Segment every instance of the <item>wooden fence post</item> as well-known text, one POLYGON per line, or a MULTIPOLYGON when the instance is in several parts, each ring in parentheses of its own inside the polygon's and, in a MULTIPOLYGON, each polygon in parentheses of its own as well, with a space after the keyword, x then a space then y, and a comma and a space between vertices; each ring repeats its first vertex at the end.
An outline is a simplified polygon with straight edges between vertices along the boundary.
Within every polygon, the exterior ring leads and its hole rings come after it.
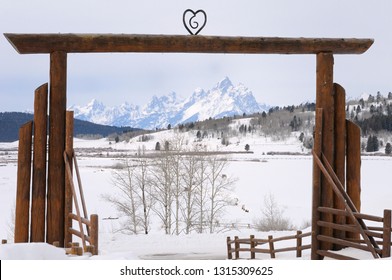
MULTIPOLYGON (((318 260, 324 258, 316 253, 320 248, 320 242, 317 238, 320 232, 320 228, 317 224, 320 219, 320 214, 317 208, 321 206, 321 171, 315 161, 313 161, 313 179, 312 202, 312 232, 311 241, 311 260, 318 260)), ((322 147, 322 136, 323 114, 323 109, 317 107, 316 112, 316 120, 314 140, 313 150, 315 154, 319 157, 321 157, 322 147)))
POLYGON ((20 243, 29 242, 29 233, 30 195, 31 159, 32 137, 32 130, 33 122, 31 121, 22 126, 19 131, 18 161, 17 178, 16 208, 15 217, 15 222, 14 243, 20 243))
MULTIPOLYGON (((69 215, 73 210, 73 204, 72 187, 70 183, 73 179, 73 178, 69 176, 66 171, 65 191, 64 222, 64 243, 66 248, 70 242, 72 244, 72 234, 68 231, 72 226, 72 218, 69 217, 69 215)), ((67 155, 71 173, 72 176, 73 168, 73 142, 74 120, 74 113, 71 111, 66 111, 66 132, 65 151, 67 155)))
POLYGON ((382 258, 386 258, 391 256, 391 210, 384 209, 384 216, 383 221, 384 219, 383 226, 383 243, 382 254, 382 258))
POLYGON ((50 245, 55 241, 59 241, 61 247, 64 247, 64 214, 65 192, 65 165, 63 155, 65 148, 65 129, 66 107, 66 99, 67 53, 61 51, 57 51, 50 54, 50 95, 49 118, 49 146, 48 175, 47 230, 47 241, 50 245))
POLYGON ((255 253, 254 251, 255 247, 255 243, 254 239, 255 237, 254 235, 250 235, 250 243, 251 255, 251 259, 255 259, 255 253))
POLYGON ((32 188, 31 219, 31 227, 30 242, 45 242, 46 198, 46 167, 47 145, 47 126, 48 92, 48 82, 36 89, 34 100, 34 124, 33 165, 32 188))
POLYGON ((7 244, 7 240, 6 239, 2 239, 2 244, 7 244))
POLYGON ((231 238, 228 236, 226 240, 227 244, 227 255, 228 259, 230 259, 231 261, 232 257, 232 253, 231 242, 231 238))
POLYGON ((98 219, 98 215, 94 214, 90 215, 91 230, 90 231, 91 244, 94 246, 94 250, 93 255, 98 255, 99 250, 98 243, 98 233, 99 227, 98 223, 99 223, 98 219))
POLYGON ((234 237, 235 243, 235 259, 239 259, 239 253, 240 245, 238 241, 239 237, 238 239, 238 236, 236 236, 234 237))
MULTIPOLYGON (((335 142, 334 101, 333 78, 333 67, 334 61, 333 54, 329 52, 322 52, 317 54, 316 73, 316 108, 323 108, 322 144, 322 152, 335 171, 335 162, 334 158, 335 154, 335 142)), ((333 208, 333 202, 334 194, 332 188, 324 176, 321 176, 321 206, 333 208)), ((322 227, 320 230, 322 234, 329 237, 333 237, 333 230, 330 228, 322 227)), ((331 214, 321 213, 321 220, 327 222, 333 222, 333 215, 331 214)), ((324 250, 329 250, 333 247, 332 243, 326 242, 321 242, 320 247, 324 250)))
POLYGON ((275 251, 274 246, 273 237, 274 236, 270 235, 268 237, 269 246, 270 250, 270 254, 271 258, 275 258, 275 251))
MULTIPOLYGON (((346 123, 347 135, 347 159, 346 182, 346 187, 348 196, 349 196, 358 212, 360 212, 361 204, 360 194, 361 192, 361 151, 360 132, 360 128, 355 124, 347 119, 346 123)), ((358 233, 347 232, 346 235, 347 238, 356 239, 360 239, 360 234, 358 233)), ((347 224, 352 224, 353 222, 347 217, 347 224)))
POLYGON ((296 257, 298 258, 302 257, 302 235, 301 237, 302 231, 297 231, 296 240, 296 246, 297 248, 296 253, 296 257))
MULTIPOLYGON (((335 140, 335 172, 342 186, 345 187, 345 183, 346 179, 345 174, 346 144, 346 110, 345 106, 346 102, 346 96, 344 88, 339 85, 335 83, 334 86, 335 122, 335 131, 334 136, 335 140)), ((335 209, 345 210, 345 206, 343 202, 334 194, 333 200, 335 209)), ((335 223, 340 225, 346 224, 346 217, 339 215, 335 215, 335 223)), ((345 232, 340 230, 334 230, 334 237, 341 239, 345 239, 345 232)), ((334 250, 339 250, 344 247, 336 244, 334 246, 334 250)))

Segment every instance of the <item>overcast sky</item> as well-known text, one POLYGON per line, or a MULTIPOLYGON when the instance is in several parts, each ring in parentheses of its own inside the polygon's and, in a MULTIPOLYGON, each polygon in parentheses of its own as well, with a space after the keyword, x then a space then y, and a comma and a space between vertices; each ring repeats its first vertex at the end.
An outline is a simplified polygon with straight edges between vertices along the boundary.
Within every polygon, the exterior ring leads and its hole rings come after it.
MULTIPOLYGON (((141 34, 188 34, 182 23, 183 12, 187 9, 204 9, 209 19, 200 35, 290 37, 372 38, 376 41, 367 52, 361 55, 335 55, 335 80, 344 86, 348 96, 357 97, 365 92, 373 94, 379 91, 386 95, 392 88, 392 0, 367 1, 363 0, 266 0, 162 0, 158 1, 146 0, 60 0, 0 0, 0 33, 118 33, 141 34)), ((227 75, 235 84, 242 83, 252 90, 258 101, 272 105, 288 105, 315 100, 315 55, 245 55, 201 54, 69 54, 68 59, 68 106, 75 104, 83 105, 95 98, 112 107, 125 102, 141 105, 146 103, 154 95, 165 95, 174 90, 179 96, 187 97, 198 87, 209 89, 227 75)), ((33 109, 33 93, 36 88, 49 80, 49 55, 19 55, 1 34, 0 39, 0 111, 23 111, 33 109)))

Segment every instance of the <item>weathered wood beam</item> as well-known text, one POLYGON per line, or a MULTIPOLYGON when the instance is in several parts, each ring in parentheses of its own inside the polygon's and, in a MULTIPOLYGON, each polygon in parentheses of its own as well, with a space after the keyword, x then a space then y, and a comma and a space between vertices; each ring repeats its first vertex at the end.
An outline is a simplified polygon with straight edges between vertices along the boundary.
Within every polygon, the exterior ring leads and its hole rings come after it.
POLYGON ((50 54, 50 79, 49 124, 49 151, 48 174, 48 189, 47 220, 47 243, 52 244, 56 241, 60 241, 60 246, 64 248, 64 227, 65 181, 65 166, 63 156, 65 149, 66 100, 67 53, 63 52, 55 52, 50 54))
MULTIPOLYGON (((321 171, 316 162, 313 159, 313 170, 312 209, 312 221, 311 254, 311 260, 319 260, 324 257, 317 253, 320 248, 320 243, 317 238, 320 233, 320 227, 318 226, 318 222, 320 219, 320 214, 318 210, 321 205, 321 171)), ((322 139, 323 117, 323 109, 319 108, 316 109, 315 124, 314 139, 313 152, 319 157, 321 157, 322 151, 322 139)))
MULTIPOLYGON (((65 205, 64 209, 65 213, 64 220, 64 243, 65 247, 69 247, 70 243, 72 243, 72 234, 68 230, 72 225, 72 218, 68 216, 73 210, 73 197, 72 192, 71 185, 70 181, 72 181, 74 177, 70 177, 66 171, 65 193, 65 205)), ((73 171, 73 143, 74 121, 74 111, 66 111, 66 134, 65 147, 65 151, 67 155, 70 166, 71 176, 73 171)))
MULTIPOLYGON (((334 83, 334 87, 335 121, 335 134, 334 132, 335 152, 334 156, 335 162, 335 171, 343 187, 345 187, 345 183, 346 179, 345 175, 346 135, 346 112, 345 108, 346 102, 346 96, 344 88, 338 84, 334 83)), ((345 206, 343 202, 339 200, 335 194, 333 199, 334 203, 334 208, 344 210, 345 206)), ((335 216, 335 223, 340 224, 345 224, 347 218, 340 216, 335 216)), ((345 239, 345 231, 335 230, 334 236, 341 239, 345 239)), ((335 245, 335 249, 338 250, 343 249, 339 245, 335 245)))
POLYGON ((31 214, 31 229, 30 242, 45 242, 46 198, 46 170, 47 148, 47 130, 48 84, 46 83, 36 89, 34 101, 34 128, 33 171, 31 214))
POLYGON ((15 218, 14 241, 16 243, 20 243, 29 242, 29 221, 30 199, 30 188, 31 166, 32 131, 33 124, 32 120, 22 126, 19 130, 18 162, 17 175, 17 182, 16 203, 15 218))
POLYGON ((148 52, 189 53, 237 53, 260 54, 316 54, 322 52, 330 52, 336 54, 360 54, 365 52, 373 43, 374 39, 334 38, 290 38, 268 37, 234 37, 212 36, 168 35, 147 35, 125 34, 22 34, 6 33, 4 35, 17 51, 22 54, 45 53, 50 53, 58 51, 73 53, 114 52, 148 52))
MULTIPOLYGON (((316 108, 323 108, 322 146, 322 153, 331 164, 334 169, 335 167, 335 162, 334 158, 335 154, 335 121, 334 123, 335 115, 333 77, 333 69, 334 59, 332 53, 317 53, 316 76, 316 108)), ((322 175, 321 182, 321 206, 332 208, 334 204, 333 201, 334 195, 332 187, 326 178, 322 175)), ((321 221, 333 222, 333 215, 324 213, 321 213, 321 221)), ((332 237, 333 235, 333 230, 328 228, 321 228, 320 234, 332 237)), ((321 250, 332 250, 332 244, 325 242, 321 242, 321 250)))
MULTIPOLYGON (((358 212, 360 212, 361 206, 361 147, 361 132, 359 126, 348 120, 346 121, 347 133, 347 164, 346 185, 347 193, 353 202, 358 212)), ((360 236, 359 233, 348 233, 347 236, 348 238, 359 239, 360 236)), ((352 224, 351 220, 347 218, 347 224, 352 224)))

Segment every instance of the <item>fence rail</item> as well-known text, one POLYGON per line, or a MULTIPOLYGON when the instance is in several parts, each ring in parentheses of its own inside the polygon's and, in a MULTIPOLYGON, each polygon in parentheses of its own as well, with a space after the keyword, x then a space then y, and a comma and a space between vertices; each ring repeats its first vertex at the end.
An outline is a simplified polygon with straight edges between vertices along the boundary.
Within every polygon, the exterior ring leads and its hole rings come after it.
POLYGON ((234 259, 240 259, 240 252, 250 252, 250 259, 254 259, 256 258, 255 254, 258 253, 269 254, 271 258, 275 258, 277 253, 285 252, 290 251, 296 251, 296 257, 301 257, 303 250, 311 249, 311 244, 303 245, 303 238, 312 236, 310 232, 306 233, 302 233, 302 231, 296 231, 298 232, 294 235, 287 236, 275 238, 270 234, 267 239, 261 239, 257 238, 256 239, 254 235, 250 235, 250 238, 240 238, 236 235, 232 241, 231 237, 227 237, 227 253, 228 259, 233 259, 233 252, 234 254, 234 259), (275 249, 275 243, 289 240, 296 240, 296 246, 275 249), (268 243, 268 248, 256 248, 259 246, 263 245, 268 243), (234 243, 234 248, 231 247, 234 243), (245 245, 246 247, 240 246, 245 245))

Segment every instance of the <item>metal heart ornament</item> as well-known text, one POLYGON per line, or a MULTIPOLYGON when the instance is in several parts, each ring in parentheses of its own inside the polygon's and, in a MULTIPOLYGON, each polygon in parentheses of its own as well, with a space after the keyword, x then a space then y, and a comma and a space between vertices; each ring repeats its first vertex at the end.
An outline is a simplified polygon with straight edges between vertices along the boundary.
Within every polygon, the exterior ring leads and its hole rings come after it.
POLYGON ((197 35, 205 26, 207 22, 207 17, 206 13, 202 10, 197 10, 195 13, 192 9, 187 9, 183 14, 183 23, 185 27, 191 35, 197 35))

